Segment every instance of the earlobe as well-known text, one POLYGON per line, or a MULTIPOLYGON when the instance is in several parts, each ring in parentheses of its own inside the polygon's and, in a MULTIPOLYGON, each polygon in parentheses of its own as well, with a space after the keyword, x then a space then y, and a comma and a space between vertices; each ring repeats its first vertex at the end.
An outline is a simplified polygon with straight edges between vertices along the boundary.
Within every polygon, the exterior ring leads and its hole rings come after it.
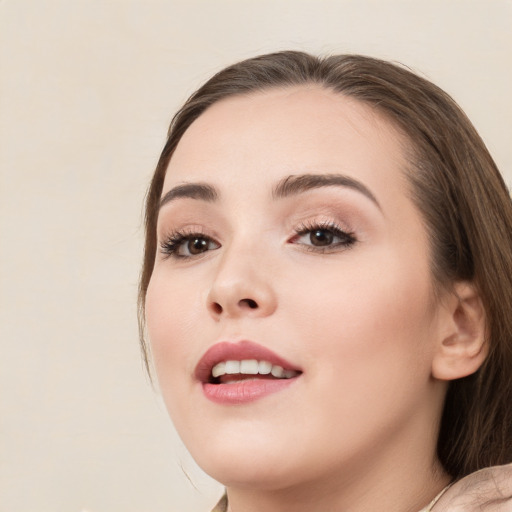
POLYGON ((453 380, 467 376, 476 372, 484 362, 488 352, 485 311, 481 298, 477 290, 471 283, 463 282, 456 284, 444 304, 446 314, 443 320, 444 328, 436 347, 432 365, 432 376, 441 380, 453 380))

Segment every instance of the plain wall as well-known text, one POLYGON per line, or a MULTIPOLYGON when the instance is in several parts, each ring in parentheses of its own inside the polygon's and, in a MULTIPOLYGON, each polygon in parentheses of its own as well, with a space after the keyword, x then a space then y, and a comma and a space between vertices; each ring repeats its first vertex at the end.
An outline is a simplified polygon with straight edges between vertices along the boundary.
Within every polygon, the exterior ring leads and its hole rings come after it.
POLYGON ((213 72, 234 61, 268 51, 291 48, 321 53, 359 52, 402 62, 425 75, 453 95, 476 125, 507 180, 512 182, 512 1, 430 0, 421 1, 319 0, 198 1, 114 0, 0 0, 0 461, 0 512, 122 512, 208 511, 221 493, 221 487, 199 472, 179 442, 161 402, 145 377, 139 353, 135 303, 142 242, 142 205, 146 187, 162 147, 170 117, 188 95, 213 72))

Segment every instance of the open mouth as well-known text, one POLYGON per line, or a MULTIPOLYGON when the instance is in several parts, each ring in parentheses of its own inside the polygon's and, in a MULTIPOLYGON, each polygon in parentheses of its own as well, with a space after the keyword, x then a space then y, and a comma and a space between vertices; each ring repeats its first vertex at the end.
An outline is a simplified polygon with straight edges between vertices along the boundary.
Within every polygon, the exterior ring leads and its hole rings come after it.
POLYGON ((221 404, 241 404, 250 402, 278 392, 287 388, 302 374, 302 370, 284 359, 266 347, 250 341, 244 340, 235 343, 231 342, 221 342, 210 347, 199 361, 195 370, 195 377, 201 383, 203 392, 208 399, 221 404))
POLYGON ((226 384, 244 381, 251 379, 267 379, 271 380, 278 379, 290 379, 298 376, 302 372, 286 369, 281 366, 265 360, 247 359, 242 360, 233 360, 221 361, 213 366, 208 382, 212 384, 226 384))

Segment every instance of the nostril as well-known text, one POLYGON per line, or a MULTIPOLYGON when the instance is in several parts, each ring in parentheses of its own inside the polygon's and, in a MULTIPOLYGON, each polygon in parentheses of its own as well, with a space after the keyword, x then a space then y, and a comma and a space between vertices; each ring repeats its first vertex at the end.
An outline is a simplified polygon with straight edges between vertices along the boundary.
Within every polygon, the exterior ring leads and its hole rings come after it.
POLYGON ((212 308, 215 313, 219 315, 222 313, 223 309, 221 305, 215 302, 212 304, 212 308))
POLYGON ((245 306, 251 309, 255 309, 258 308, 258 304, 252 299, 244 299, 239 302, 239 303, 241 306, 245 306))

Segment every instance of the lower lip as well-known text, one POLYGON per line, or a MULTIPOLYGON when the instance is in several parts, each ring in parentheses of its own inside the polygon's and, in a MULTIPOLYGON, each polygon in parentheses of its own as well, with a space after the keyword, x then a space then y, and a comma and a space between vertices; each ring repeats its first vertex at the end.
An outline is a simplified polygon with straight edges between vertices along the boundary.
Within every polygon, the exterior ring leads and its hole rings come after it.
POLYGON ((296 378, 271 380, 259 379, 250 379, 242 381, 223 384, 219 384, 203 383, 202 387, 205 395, 211 401, 222 404, 243 404, 252 402, 274 393, 281 391, 285 389, 296 381, 297 377, 296 378))

